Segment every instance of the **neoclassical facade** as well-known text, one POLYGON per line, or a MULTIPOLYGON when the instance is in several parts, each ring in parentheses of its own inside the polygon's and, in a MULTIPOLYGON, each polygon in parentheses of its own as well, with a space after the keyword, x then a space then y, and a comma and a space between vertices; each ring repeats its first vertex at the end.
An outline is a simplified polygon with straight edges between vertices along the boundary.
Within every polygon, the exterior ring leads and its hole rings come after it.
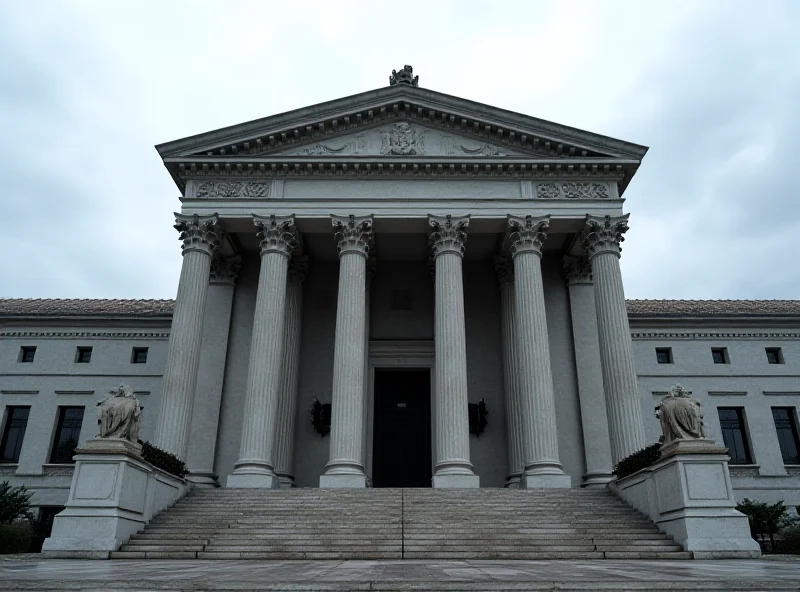
MULTIPOLYGON (((200 486, 253 487, 605 487, 615 462, 657 440, 656 398, 677 381, 687 382, 704 406, 711 437, 721 441, 726 430, 714 407, 746 409, 754 458, 738 483, 745 490, 795 491, 799 477, 781 439, 790 437, 770 424, 769 408, 791 410, 795 439, 800 322, 798 303, 700 314, 626 305, 620 268, 621 245, 629 225, 622 197, 646 152, 644 147, 421 88, 408 67, 393 75, 390 86, 157 146, 181 194, 182 209, 175 217, 183 257, 176 302, 47 304, 0 306, 4 434, 16 409, 24 409, 27 431, 0 471, 35 487, 40 505, 59 504, 67 469, 55 454, 65 409, 87 409, 122 382, 129 383, 142 403, 142 437, 187 462, 191 480, 200 486), (783 366, 750 363, 743 375, 692 365, 721 344, 732 360, 779 350, 783 366), (664 349, 670 349, 671 368, 662 365, 664 349), (683 359, 683 347, 698 349, 683 359)), ((94 436, 92 422, 84 418, 74 437, 81 442, 94 436)))

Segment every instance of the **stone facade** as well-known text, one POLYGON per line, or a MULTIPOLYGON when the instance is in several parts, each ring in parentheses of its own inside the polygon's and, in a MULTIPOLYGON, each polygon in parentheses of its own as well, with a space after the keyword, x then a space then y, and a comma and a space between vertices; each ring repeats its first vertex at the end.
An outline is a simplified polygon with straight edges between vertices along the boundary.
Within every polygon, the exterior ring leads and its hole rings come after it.
POLYGON ((70 465, 49 465, 59 406, 85 407, 79 444, 95 436, 94 405, 121 383, 130 384, 142 404, 141 437, 187 461, 190 480, 201 486, 266 487, 366 487, 372 483, 376 452, 376 371, 408 368, 430 371, 430 468, 433 487, 605 487, 615 462, 659 438, 653 409, 672 383, 681 382, 705 408, 708 437, 722 443, 714 406, 744 407, 754 466, 730 471, 736 495, 800 504, 798 472, 783 463, 769 406, 796 408, 800 395, 796 386, 800 353, 800 304, 714 307, 625 302, 619 262, 627 221, 621 197, 647 148, 426 90, 404 69, 383 89, 157 146, 183 197, 177 220, 184 260, 176 302, 74 301, 0 301, 0 413, 6 426, 9 406, 32 407, 18 462, 0 465, 3 477, 33 488, 37 505, 62 505, 69 489, 70 465), (331 405, 330 434, 322 438, 308 413, 314 401, 331 405), (490 413, 486 431, 470 435, 469 404, 483 400, 490 413), (711 364, 710 347, 726 347, 730 364, 711 364), (765 347, 780 347, 783 364, 766 364, 765 347), (657 364, 655 348, 670 347, 673 364, 657 364), (77 347, 93 347, 89 363, 77 363, 77 347), (23 347, 36 347, 32 362, 23 361, 23 347), (146 361, 137 364, 135 348, 147 348, 146 361))

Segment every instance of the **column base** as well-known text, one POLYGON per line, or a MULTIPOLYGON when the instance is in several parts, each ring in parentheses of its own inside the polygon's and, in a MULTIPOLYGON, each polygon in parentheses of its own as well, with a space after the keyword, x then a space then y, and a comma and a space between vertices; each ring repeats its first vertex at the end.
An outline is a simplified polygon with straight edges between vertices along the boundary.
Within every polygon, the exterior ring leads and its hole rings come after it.
POLYGON ((205 472, 201 471, 193 472, 190 471, 186 478, 186 480, 194 484, 198 488, 216 488, 220 487, 218 476, 210 472, 205 472))
POLYGON ((434 475, 432 481, 433 488, 480 488, 480 479, 478 475, 460 474, 441 474, 439 475, 434 475))
POLYGON ((505 488, 510 489, 520 489, 521 473, 515 473, 508 476, 504 485, 505 488))
POLYGON ((572 482, 571 477, 563 473, 561 474, 523 474, 520 483, 520 489, 563 488, 572 488, 572 482))
POLYGON ((325 474, 320 477, 319 488, 329 488, 333 489, 338 488, 354 488, 363 489, 367 487, 367 482, 366 475, 362 474, 325 474))
POLYGON ((284 474, 277 474, 279 481, 281 489, 290 489, 294 487, 294 480, 292 476, 284 474))
POLYGON ((587 488, 606 488, 607 484, 617 479, 612 473, 597 472, 583 474, 583 480, 582 487, 587 488))
POLYGON ((279 479, 276 475, 262 472, 235 472, 231 474, 227 477, 225 488, 253 488, 276 489, 280 488, 280 483, 279 479))

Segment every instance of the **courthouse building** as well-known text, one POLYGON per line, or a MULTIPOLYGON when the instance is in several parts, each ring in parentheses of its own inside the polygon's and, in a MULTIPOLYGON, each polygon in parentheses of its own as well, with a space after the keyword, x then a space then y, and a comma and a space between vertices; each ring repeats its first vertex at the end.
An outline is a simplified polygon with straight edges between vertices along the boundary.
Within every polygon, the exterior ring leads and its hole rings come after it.
POLYGON ((159 145, 158 150, 182 197, 176 220, 183 260, 177 300, 0 300, 0 479, 32 488, 36 505, 51 513, 64 505, 71 481, 73 448, 96 435, 96 404, 121 383, 130 384, 143 406, 141 437, 187 461, 190 481, 208 487, 605 487, 617 461, 658 440, 660 432, 654 409, 671 384, 682 382, 703 406, 708 435, 729 449, 734 490, 741 497, 800 504, 797 415, 800 398, 800 301, 627 301, 620 271, 621 244, 628 226, 623 196, 647 151, 646 147, 424 89, 408 67, 393 74, 387 87, 159 145))

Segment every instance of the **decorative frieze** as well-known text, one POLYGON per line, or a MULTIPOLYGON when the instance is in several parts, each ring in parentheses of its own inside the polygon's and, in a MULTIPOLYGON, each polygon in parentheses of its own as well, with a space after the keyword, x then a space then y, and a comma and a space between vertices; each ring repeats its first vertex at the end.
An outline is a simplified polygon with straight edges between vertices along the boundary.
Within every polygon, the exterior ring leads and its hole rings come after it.
POLYGON ((253 181, 248 182, 230 181, 211 181, 200 183, 197 188, 196 197, 201 198, 266 198, 270 197, 270 183, 253 181))
POLYGON ((148 333, 128 332, 61 332, 15 331, 9 331, 5 332, 0 332, 0 337, 5 338, 27 338, 84 339, 88 338, 95 339, 132 339, 161 340, 169 338, 169 332, 148 333))
POLYGON ((585 182, 550 182, 537 184, 536 189, 536 196, 540 199, 606 199, 610 198, 609 187, 607 183, 585 182))
POLYGON ((670 339, 691 340, 695 339, 706 340, 712 339, 719 340, 746 339, 771 340, 780 339, 796 339, 800 338, 800 333, 767 333, 761 332, 733 333, 677 332, 632 332, 632 339, 649 340, 665 340, 670 339))
POLYGON ((430 230, 429 244, 430 244, 432 258, 435 260, 437 256, 443 253, 448 252, 454 253, 463 256, 467 237, 466 229, 469 225, 470 217, 468 216, 454 218, 449 214, 445 216, 439 216, 429 215, 428 219, 430 230))

